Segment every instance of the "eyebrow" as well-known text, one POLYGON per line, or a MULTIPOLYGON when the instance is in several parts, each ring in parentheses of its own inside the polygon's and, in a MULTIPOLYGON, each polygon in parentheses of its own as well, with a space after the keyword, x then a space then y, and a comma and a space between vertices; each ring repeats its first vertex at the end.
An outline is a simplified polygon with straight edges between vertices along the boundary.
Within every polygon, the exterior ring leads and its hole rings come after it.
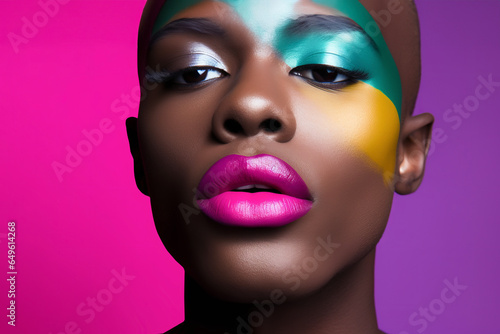
MULTIPOLYGON (((353 20, 347 17, 330 15, 313 14, 311 15, 304 15, 290 21, 285 27, 285 33, 293 35, 300 35, 315 32, 340 33, 341 32, 359 32, 366 38, 374 49, 379 53, 379 49, 374 41, 366 32, 366 31, 353 20)), ((150 48, 159 40, 168 35, 176 33, 184 33, 189 32, 197 34, 208 35, 223 37, 226 35, 226 30, 210 19, 202 18, 183 18, 168 23, 153 35, 149 46, 150 48)))
POLYGON ((315 14, 311 15, 307 15, 301 16, 296 19, 290 21, 285 28, 285 33, 292 35, 301 35, 314 32, 339 33, 342 32, 358 32, 365 36, 371 45, 375 50, 379 51, 378 47, 373 39, 366 32, 366 31, 353 20, 347 17, 341 16, 315 14))
POLYGON ((166 36, 175 33, 184 33, 189 32, 197 34, 219 36, 223 37, 226 33, 224 29, 214 22, 208 19, 202 18, 183 18, 171 22, 167 24, 154 34, 151 39, 150 46, 154 45, 157 41, 166 36))

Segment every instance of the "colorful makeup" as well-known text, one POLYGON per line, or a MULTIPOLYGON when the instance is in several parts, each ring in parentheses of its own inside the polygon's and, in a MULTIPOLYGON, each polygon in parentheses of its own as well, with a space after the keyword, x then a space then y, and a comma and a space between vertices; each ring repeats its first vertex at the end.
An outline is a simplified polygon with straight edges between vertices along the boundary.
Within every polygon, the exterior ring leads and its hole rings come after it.
MULTIPOLYGON (((372 75, 365 82, 383 92, 394 104, 400 118, 402 95, 400 77, 395 63, 376 23, 368 12, 358 1, 328 0, 303 1, 297 0, 276 1, 258 0, 248 1, 234 0, 220 0, 225 3, 240 16, 247 26, 262 42, 272 45, 282 56, 284 61, 292 68, 308 62, 318 61, 327 62, 334 67, 336 63, 342 65, 360 66, 371 69, 372 75), (299 17, 294 11, 298 5, 309 2, 324 6, 326 10, 335 10, 346 16, 322 15, 323 20, 314 19, 314 15, 307 15, 299 17)), ((178 13, 200 2, 200 0, 191 0, 187 1, 168 1, 162 8, 158 16, 153 29, 153 35, 157 32, 178 13)), ((347 68, 342 66, 336 66, 342 68, 347 68)))
MULTIPOLYGON (((347 147, 355 147, 366 156, 381 173, 388 184, 392 180, 396 162, 396 151, 400 125, 402 96, 400 76, 393 58, 376 23, 366 9, 358 1, 326 0, 302 1, 298 0, 276 1, 258 0, 254 1, 222 0, 218 2, 227 4, 226 8, 236 12, 248 28, 262 42, 272 46, 290 68, 290 74, 302 77, 305 84, 300 86, 303 93, 319 110, 330 118, 332 128, 345 139, 347 147), (314 6, 318 14, 310 15, 299 10, 304 5, 314 6), (315 68, 321 71, 310 72, 315 68), (327 78, 334 78, 331 83, 327 78)), ((159 14, 152 34, 158 33, 167 22, 176 20, 176 14, 202 1, 168 1, 159 14)))

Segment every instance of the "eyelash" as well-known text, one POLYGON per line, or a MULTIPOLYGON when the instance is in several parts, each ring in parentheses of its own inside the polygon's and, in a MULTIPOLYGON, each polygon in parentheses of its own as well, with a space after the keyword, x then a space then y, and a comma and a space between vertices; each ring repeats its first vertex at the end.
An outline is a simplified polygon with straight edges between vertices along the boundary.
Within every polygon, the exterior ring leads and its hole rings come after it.
POLYGON ((298 76, 309 82, 312 85, 322 89, 333 90, 339 90, 345 87, 358 82, 361 80, 365 80, 369 77, 367 73, 363 71, 359 70, 348 70, 328 65, 316 64, 310 64, 297 67, 291 70, 289 74, 298 76), (326 72, 331 71, 326 75, 331 75, 335 77, 330 80, 326 80, 322 82, 318 79, 316 79, 305 76, 303 72, 307 71, 311 71, 314 77, 313 70, 322 70, 326 72), (345 77, 345 80, 336 81, 339 75, 345 77))
POLYGON ((162 84, 167 87, 182 88, 198 88, 210 82, 230 75, 227 72, 219 68, 208 66, 192 66, 173 72, 164 71, 162 72, 156 72, 146 73, 146 80, 150 82, 158 83, 162 84), (195 73, 195 71, 204 71, 205 73, 199 75, 203 76, 204 75, 208 77, 209 73, 218 72, 218 76, 209 78, 202 78, 203 81, 199 82, 190 83, 186 82, 186 78, 181 77, 190 73, 195 73), (180 82, 182 79, 184 83, 180 82))
MULTIPOLYGON (((345 87, 363 80, 368 79, 368 74, 360 70, 348 70, 328 65, 316 64, 310 64, 297 67, 291 70, 288 74, 300 77, 307 81, 312 85, 322 89, 337 91, 345 87), (331 76, 334 78, 315 78, 315 74, 321 75, 313 72, 323 71, 327 76, 331 76), (336 81, 339 76, 346 78, 342 80, 336 81), (309 71, 309 76, 303 73, 309 71)), ((150 82, 160 83, 169 88, 187 89, 200 88, 213 81, 229 76, 231 75, 220 68, 208 66, 192 66, 173 72, 151 72, 146 74, 146 79, 150 82), (186 78, 181 77, 187 74, 196 72, 194 71, 205 71, 201 76, 205 75, 201 82, 186 82, 186 78), (212 77, 206 78, 212 71, 212 77), (214 77, 213 72, 219 72, 214 77), (182 79, 184 83, 179 82, 182 79)))

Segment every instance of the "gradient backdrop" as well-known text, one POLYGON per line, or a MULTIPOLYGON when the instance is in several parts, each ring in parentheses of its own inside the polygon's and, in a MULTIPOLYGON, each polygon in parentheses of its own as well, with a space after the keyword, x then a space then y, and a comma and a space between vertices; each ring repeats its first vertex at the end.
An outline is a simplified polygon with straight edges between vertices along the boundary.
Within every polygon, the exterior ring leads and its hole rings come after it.
MULTIPOLYGON (((124 123, 124 118, 137 113, 136 35, 144 0, 114 1, 66 0, 46 16, 37 0, 0 1, 0 105, 2 117, 0 136, 1 161, 0 210, 0 333, 157 333, 165 331, 183 320, 182 270, 165 251, 155 231, 148 201, 135 187, 124 123), (17 223, 17 249, 16 328, 7 325, 7 224, 10 220, 17 223), (83 151, 84 157, 70 156, 71 169, 58 177, 53 168, 54 162, 65 164, 71 150, 83 151), (92 145, 85 141, 89 133, 94 135, 92 145), (8 40, 19 35, 17 47, 8 40)), ((376 298, 381 328, 392 334, 435 333, 500 333, 497 313, 500 308, 499 267, 500 244, 499 195, 500 84, 479 91, 483 100, 476 98, 476 89, 484 78, 500 82, 500 1, 417 0, 422 22, 423 56, 423 82, 416 112, 432 112, 436 117, 436 133, 424 183, 416 195, 397 197, 387 231, 378 249, 376 280, 376 298), (446 295, 444 303, 441 291, 454 282, 463 287, 453 295, 446 295), (463 115, 447 112, 456 104, 465 104, 463 115), (421 308, 431 308, 427 317, 419 315, 421 308)))

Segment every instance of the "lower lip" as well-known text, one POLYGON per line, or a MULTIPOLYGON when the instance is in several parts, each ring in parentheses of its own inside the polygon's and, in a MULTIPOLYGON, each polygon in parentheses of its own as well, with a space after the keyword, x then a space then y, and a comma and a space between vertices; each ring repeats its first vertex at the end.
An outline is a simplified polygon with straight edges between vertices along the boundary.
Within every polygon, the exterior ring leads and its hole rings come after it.
POLYGON ((306 214, 312 208, 312 201, 297 198, 286 195, 267 192, 260 192, 254 193, 227 191, 209 199, 202 199, 197 201, 202 212, 215 221, 226 225, 244 227, 278 227, 286 225, 298 219, 306 214))

